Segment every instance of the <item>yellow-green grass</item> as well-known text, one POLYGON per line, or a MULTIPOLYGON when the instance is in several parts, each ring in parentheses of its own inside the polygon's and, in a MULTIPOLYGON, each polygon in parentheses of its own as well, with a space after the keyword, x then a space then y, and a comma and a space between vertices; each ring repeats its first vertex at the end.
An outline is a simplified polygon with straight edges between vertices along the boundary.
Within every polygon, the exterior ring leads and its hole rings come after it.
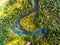
POLYGON ((20 22, 24 29, 25 27, 25 29, 30 31, 37 30, 33 22, 34 18, 34 17, 36 14, 37 13, 33 13, 28 16, 23 18, 20 22))

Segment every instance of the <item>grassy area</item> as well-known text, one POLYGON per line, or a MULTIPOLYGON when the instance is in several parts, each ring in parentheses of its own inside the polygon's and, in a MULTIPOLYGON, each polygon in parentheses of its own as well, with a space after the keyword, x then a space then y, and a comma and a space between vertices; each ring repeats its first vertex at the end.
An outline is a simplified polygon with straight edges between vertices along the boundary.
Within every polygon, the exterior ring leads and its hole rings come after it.
POLYGON ((37 30, 34 23, 33 24, 34 17, 36 14, 37 13, 33 13, 31 14, 30 15, 30 16, 25 17, 20 21, 22 22, 20 22, 25 29, 29 31, 37 30))

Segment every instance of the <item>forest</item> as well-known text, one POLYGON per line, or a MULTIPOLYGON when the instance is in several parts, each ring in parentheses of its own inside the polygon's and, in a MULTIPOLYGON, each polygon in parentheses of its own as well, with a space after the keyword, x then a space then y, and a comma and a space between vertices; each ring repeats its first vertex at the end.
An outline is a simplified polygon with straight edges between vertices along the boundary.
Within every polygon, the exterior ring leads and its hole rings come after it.
POLYGON ((34 7, 34 0, 1 0, 0 3, 0 45, 26 45, 27 42, 31 42, 31 45, 60 45, 60 0, 40 0, 36 1, 38 2, 37 12, 35 13, 29 14, 31 15, 26 17, 21 20, 21 23, 26 30, 32 31, 44 28, 45 30, 46 28, 46 33, 42 36, 37 36, 39 35, 35 36, 31 36, 23 34, 21 37, 14 33, 10 27, 15 23, 13 22, 16 22, 19 18, 19 17, 24 15, 30 12, 34 7))

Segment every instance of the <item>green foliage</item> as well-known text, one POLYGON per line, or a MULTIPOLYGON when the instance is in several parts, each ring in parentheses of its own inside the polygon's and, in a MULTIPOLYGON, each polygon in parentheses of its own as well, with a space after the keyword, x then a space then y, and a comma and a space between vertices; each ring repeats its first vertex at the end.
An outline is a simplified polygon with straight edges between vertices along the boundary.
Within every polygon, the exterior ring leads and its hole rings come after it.
POLYGON ((9 0, 9 5, 12 5, 18 1, 16 0, 9 0))
MULTIPOLYGON (((39 41, 37 41, 37 43, 35 45, 59 45, 60 44, 59 40, 60 41, 60 19, 59 18, 60 18, 60 0, 38 0, 38 9, 37 9, 37 14, 34 16, 34 20, 32 20, 32 17, 29 18, 33 21, 33 23, 34 23, 36 28, 40 29, 40 28, 45 28, 47 32, 47 33, 42 37, 42 39, 38 39, 39 41)), ((2 16, 3 22, 0 24, 0 45, 5 45, 3 44, 5 40, 6 41, 7 38, 7 41, 11 41, 15 39, 14 37, 10 37, 10 35, 9 35, 9 29, 13 23, 21 16, 29 12, 32 10, 33 6, 35 5, 33 4, 34 3, 33 0, 32 0, 32 3, 29 2, 25 2, 25 0, 24 1, 23 0, 21 4, 22 4, 22 6, 18 8, 16 7, 14 8, 14 5, 16 3, 17 0, 9 0, 9 4, 8 4, 9 6, 8 5, 6 9, 4 8, 4 11, 6 11, 6 12, 4 12, 4 14, 7 13, 7 16, 6 17, 2 16), (14 10, 10 13, 10 11, 11 9, 10 9, 10 6, 11 6, 11 8, 14 8, 14 10)), ((24 37, 24 40, 27 42, 27 41, 31 41, 33 45, 35 41, 37 40, 37 38, 40 38, 38 36, 36 37, 35 35, 34 37, 24 37)), ((2 9, 3 9, 3 8, 2 9)), ((19 42, 18 42, 19 43, 19 42)), ((18 44, 19 45, 19 44, 18 44)))
MULTIPOLYGON (((44 37, 44 39, 45 37, 48 42, 46 42, 50 45, 58 45, 60 43, 56 43, 60 41, 57 39, 59 37, 60 39, 60 34, 59 36, 60 32, 59 34, 60 30, 60 26, 58 25, 60 25, 59 20, 60 22, 59 17, 60 19, 60 13, 59 15, 60 11, 59 12, 60 8, 59 2, 60 2, 59 0, 48 0, 50 1, 46 0, 39 0, 38 3, 39 6, 37 11, 37 15, 35 15, 34 23, 36 26, 36 27, 40 29, 40 28, 44 28, 48 31, 47 32, 44 37)), ((42 42, 44 41, 42 38, 42 42)), ((41 43, 41 45, 43 44, 43 45, 45 44, 41 43)), ((39 41, 39 43, 40 43, 40 42, 39 41)))

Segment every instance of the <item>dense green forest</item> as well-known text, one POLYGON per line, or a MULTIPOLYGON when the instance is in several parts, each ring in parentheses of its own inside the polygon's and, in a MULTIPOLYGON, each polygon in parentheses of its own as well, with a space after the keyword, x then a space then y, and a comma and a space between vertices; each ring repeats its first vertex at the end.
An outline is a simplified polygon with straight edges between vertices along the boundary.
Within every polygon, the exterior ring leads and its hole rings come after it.
POLYGON ((31 42, 32 44, 30 45, 60 45, 60 0, 38 0, 38 4, 37 13, 33 13, 29 16, 24 18, 25 19, 22 19, 21 23, 25 29, 31 31, 41 29, 43 28, 46 29, 46 34, 42 36, 31 36, 25 35, 25 34, 21 37, 14 33, 11 28, 10 28, 15 21, 18 20, 19 17, 24 15, 28 13, 33 9, 34 5, 34 1, 33 0, 29 1, 31 0, 3 0, 3 1, 1 0, 0 3, 1 1, 0 6, 1 4, 0 9, 0 45, 26 45, 27 42, 31 42), (4 3, 2 2, 4 1, 4 3))

